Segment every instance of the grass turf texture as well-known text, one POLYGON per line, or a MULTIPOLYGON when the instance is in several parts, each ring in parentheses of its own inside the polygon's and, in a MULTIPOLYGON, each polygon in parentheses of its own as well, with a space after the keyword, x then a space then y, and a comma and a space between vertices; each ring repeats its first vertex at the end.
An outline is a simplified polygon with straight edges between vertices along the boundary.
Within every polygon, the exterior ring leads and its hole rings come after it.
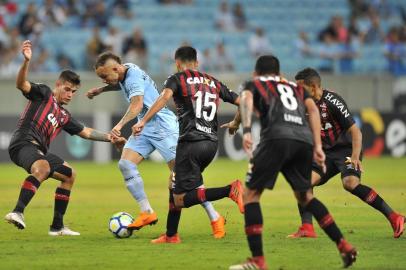
MULTIPOLYGON (((183 211, 179 230, 183 243, 179 245, 153 245, 148 242, 165 231, 168 195, 167 186, 168 169, 165 164, 145 162, 139 166, 146 190, 153 207, 159 216, 158 225, 144 228, 128 239, 115 239, 107 228, 109 218, 116 212, 125 211, 135 216, 139 209, 126 189, 116 164, 100 165, 92 163, 71 163, 78 175, 64 223, 83 235, 76 237, 49 237, 47 233, 53 214, 53 195, 58 182, 50 179, 42 185, 25 212, 26 230, 20 231, 7 223, 0 223, 0 269, 209 269, 228 269, 229 265, 241 262, 250 255, 243 229, 243 217, 231 200, 225 199, 215 203, 215 208, 227 218, 225 239, 215 240, 211 235, 210 223, 204 209, 198 205, 183 211)), ((315 193, 327 206, 348 240, 358 248, 359 256, 353 269, 377 270, 390 269, 406 269, 406 234, 399 239, 393 239, 391 227, 384 216, 344 190, 339 178, 335 177, 329 183, 316 189, 315 193)), ((342 262, 334 245, 316 224, 318 239, 286 239, 287 235, 297 229, 299 222, 296 204, 291 189, 280 176, 274 191, 265 191, 262 200, 262 210, 264 217, 264 249, 270 269, 339 269, 342 262)), ((396 210, 406 214, 406 182, 404 170, 406 159, 381 158, 377 159, 366 159, 363 164, 365 169, 363 183, 372 187, 396 210)), ((1 177, 0 186, 0 212, 2 217, 13 208, 19 192, 20 184, 26 175, 23 170, 11 164, 0 164, 1 177)), ((236 178, 244 179, 247 161, 235 162, 227 160, 216 160, 205 171, 205 183, 207 187, 222 186, 236 178)))

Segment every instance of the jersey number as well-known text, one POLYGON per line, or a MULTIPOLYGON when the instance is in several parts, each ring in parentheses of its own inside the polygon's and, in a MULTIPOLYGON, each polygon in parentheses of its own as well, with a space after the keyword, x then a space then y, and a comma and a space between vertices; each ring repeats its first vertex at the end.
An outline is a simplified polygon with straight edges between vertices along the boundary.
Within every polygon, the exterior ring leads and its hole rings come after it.
POLYGON ((214 119, 216 111, 216 105, 215 101, 217 96, 216 95, 211 93, 205 92, 204 99, 204 103, 202 102, 203 100, 203 94, 200 90, 193 96, 196 97, 196 114, 195 114, 197 118, 201 118, 203 114, 203 116, 204 120, 208 121, 212 121, 214 119), (210 108, 210 112, 209 114, 207 110, 203 110, 203 108, 210 108))
POLYGON ((298 105, 297 101, 294 95, 293 96, 293 91, 291 87, 287 85, 282 84, 278 84, 277 87, 278 91, 280 94, 280 99, 282 103, 287 109, 292 110, 292 111, 297 109, 298 105))

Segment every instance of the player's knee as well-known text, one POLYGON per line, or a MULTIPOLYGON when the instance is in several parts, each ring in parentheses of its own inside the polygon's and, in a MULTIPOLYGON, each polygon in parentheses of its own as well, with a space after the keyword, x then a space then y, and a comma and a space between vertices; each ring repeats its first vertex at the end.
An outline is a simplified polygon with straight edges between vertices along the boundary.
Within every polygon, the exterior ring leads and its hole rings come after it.
POLYGON ((67 182, 69 184, 73 185, 75 181, 76 177, 76 170, 75 172, 72 168, 68 168, 70 169, 70 176, 67 177, 65 182, 67 182))
POLYGON ((344 180, 342 181, 344 189, 350 192, 355 189, 355 187, 359 185, 359 183, 360 183, 358 178, 354 176, 348 176, 342 179, 344 180))
POLYGON ((259 200, 260 195, 259 194, 257 191, 252 189, 247 188, 244 190, 243 197, 244 204, 246 204, 256 202, 260 201, 259 200))
POLYGON ((138 173, 138 169, 136 164, 128 160, 122 159, 120 159, 118 163, 118 166, 122 174, 125 178, 131 174, 135 172, 136 173, 138 173))
POLYGON ((184 206, 184 204, 183 199, 185 194, 173 194, 174 202, 176 208, 183 208, 184 206))
POLYGON ((36 166, 32 166, 31 170, 31 174, 35 177, 40 181, 46 180, 49 177, 50 173, 50 167, 48 163, 46 162, 45 162, 40 165, 36 166))

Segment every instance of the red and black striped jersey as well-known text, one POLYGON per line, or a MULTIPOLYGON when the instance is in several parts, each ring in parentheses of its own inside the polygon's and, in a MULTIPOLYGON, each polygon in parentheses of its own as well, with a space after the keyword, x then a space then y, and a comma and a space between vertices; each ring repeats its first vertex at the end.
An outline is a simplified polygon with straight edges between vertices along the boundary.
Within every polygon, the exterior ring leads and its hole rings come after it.
POLYGON ((321 120, 321 127, 322 125, 321 135, 323 147, 326 150, 338 145, 352 146, 352 142, 351 137, 347 134, 347 130, 355 123, 354 119, 343 98, 335 92, 327 90, 323 90, 322 96, 320 100, 315 103, 319 109, 321 120))
POLYGON ((207 139, 217 141, 217 130, 218 126, 217 119, 217 111, 219 107, 219 98, 226 102, 234 104, 238 96, 233 92, 223 83, 208 74, 193 70, 185 70, 169 77, 164 84, 164 88, 170 88, 173 92, 173 96, 176 107, 180 128, 179 141, 194 141, 207 139))
POLYGON ((261 128, 260 141, 279 139, 291 139, 305 142, 313 145, 313 138, 306 116, 306 109, 304 104, 304 100, 310 97, 302 87, 298 87, 294 82, 290 82, 280 78, 279 76, 260 76, 252 80, 246 81, 241 87, 241 91, 250 91, 253 95, 254 108, 259 114, 261 128))
POLYGON ((84 127, 83 125, 73 118, 69 112, 61 106, 58 103, 49 87, 43 84, 31 83, 31 89, 29 93, 24 95, 29 101, 20 117, 17 127, 17 129, 14 133, 9 147, 28 141, 37 143, 45 153, 46 153, 52 140, 59 134, 62 129, 72 135, 76 134, 82 131, 84 127))

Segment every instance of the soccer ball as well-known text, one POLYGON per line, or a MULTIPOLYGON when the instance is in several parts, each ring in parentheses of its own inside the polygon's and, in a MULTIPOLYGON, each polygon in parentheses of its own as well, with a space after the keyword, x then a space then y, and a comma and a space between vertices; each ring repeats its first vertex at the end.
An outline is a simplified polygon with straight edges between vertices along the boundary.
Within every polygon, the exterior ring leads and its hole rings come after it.
POLYGON ((127 227, 129 225, 134 221, 133 217, 129 214, 125 212, 118 212, 111 217, 109 221, 109 231, 113 233, 113 235, 117 238, 127 238, 131 236, 132 234, 132 230, 128 230, 127 227))

